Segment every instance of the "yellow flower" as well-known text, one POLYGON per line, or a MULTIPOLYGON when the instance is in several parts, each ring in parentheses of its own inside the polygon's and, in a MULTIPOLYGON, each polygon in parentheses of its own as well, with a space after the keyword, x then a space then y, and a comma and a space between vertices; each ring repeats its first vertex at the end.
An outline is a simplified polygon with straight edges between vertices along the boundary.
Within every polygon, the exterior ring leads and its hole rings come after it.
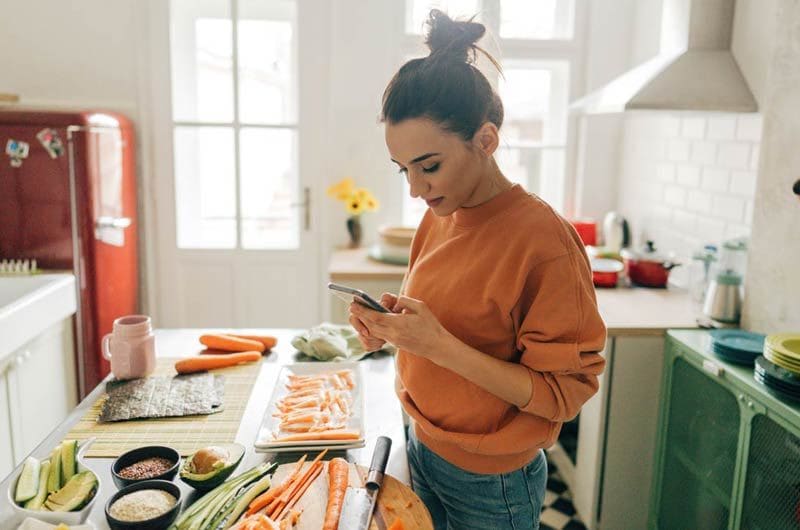
POLYGON ((355 184, 354 179, 350 177, 346 177, 337 183, 331 186, 327 190, 327 195, 335 198, 339 200, 347 200, 353 191, 355 184))
POLYGON ((369 211, 376 211, 378 210, 380 205, 378 200, 373 197, 370 196, 366 201, 365 206, 366 210, 369 211))
POLYGON ((348 213, 352 215, 356 215, 360 214, 365 210, 366 202, 360 199, 356 194, 352 194, 349 199, 346 203, 346 209, 348 213))

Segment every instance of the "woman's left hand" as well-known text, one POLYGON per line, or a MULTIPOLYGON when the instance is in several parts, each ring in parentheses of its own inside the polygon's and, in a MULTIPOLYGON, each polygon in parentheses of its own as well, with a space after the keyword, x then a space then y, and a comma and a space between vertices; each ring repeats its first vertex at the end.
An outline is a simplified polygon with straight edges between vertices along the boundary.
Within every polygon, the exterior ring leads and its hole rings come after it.
POLYGON ((371 336, 385 340, 398 348, 428 359, 435 362, 444 350, 446 342, 453 337, 441 324, 424 302, 404 296, 399 296, 392 313, 383 313, 369 309, 356 302, 351 303, 351 313, 359 318, 367 327, 371 336))

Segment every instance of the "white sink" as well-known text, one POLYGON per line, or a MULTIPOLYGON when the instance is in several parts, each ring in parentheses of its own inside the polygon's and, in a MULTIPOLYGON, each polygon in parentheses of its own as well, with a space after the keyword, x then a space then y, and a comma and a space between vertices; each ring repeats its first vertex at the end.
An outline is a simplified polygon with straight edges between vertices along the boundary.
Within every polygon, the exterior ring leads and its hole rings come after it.
POLYGON ((74 314, 77 308, 74 275, 65 273, 48 273, 29 276, 0 276, 0 365, 6 356, 54 324, 74 314))

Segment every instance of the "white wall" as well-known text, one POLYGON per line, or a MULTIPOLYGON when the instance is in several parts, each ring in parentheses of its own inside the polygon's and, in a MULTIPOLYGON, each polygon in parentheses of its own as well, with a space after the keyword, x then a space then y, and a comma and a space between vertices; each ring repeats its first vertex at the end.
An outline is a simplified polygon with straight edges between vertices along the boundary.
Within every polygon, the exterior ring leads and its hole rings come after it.
POLYGON ((762 106, 764 101, 768 70, 772 57, 777 19, 778 0, 737 0, 734 17, 734 24, 731 48, 734 56, 757 102, 762 106))
MULTIPOLYGON (((718 245, 724 239, 749 235, 752 216, 762 122, 760 114, 633 112, 626 116, 622 153, 622 173, 618 208, 628 218, 636 244, 651 238, 662 252, 674 252, 679 261, 686 264, 694 251, 709 243, 718 245)), ((685 275, 685 269, 675 271, 676 280, 685 275)))

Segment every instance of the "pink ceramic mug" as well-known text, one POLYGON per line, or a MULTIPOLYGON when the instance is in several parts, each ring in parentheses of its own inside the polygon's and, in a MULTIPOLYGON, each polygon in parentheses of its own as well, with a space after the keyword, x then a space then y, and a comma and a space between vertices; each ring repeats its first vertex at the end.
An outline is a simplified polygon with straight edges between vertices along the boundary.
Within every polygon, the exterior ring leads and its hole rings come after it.
POLYGON ((104 337, 102 343, 102 352, 104 357, 110 361, 112 374, 118 379, 131 379, 143 377, 153 372, 155 365, 155 338, 152 332, 152 326, 150 317, 145 315, 131 315, 117 318, 113 324, 113 331, 104 337))

